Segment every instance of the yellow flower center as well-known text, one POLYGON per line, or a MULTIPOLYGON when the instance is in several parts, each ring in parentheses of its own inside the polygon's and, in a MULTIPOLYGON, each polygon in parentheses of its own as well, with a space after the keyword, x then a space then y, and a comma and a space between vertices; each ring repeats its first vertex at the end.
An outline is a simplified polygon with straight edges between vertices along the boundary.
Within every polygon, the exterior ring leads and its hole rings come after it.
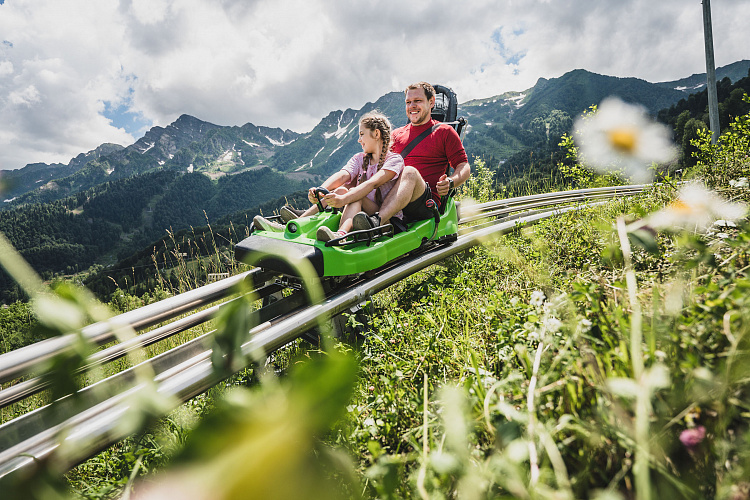
POLYGON ((670 203, 669 208, 673 211, 677 213, 684 214, 689 214, 694 212, 694 207, 686 203, 681 199, 677 199, 670 203))
POLYGON ((613 148, 622 153, 633 154, 636 148, 637 140, 636 130, 631 128, 619 128, 607 131, 609 141, 613 148))

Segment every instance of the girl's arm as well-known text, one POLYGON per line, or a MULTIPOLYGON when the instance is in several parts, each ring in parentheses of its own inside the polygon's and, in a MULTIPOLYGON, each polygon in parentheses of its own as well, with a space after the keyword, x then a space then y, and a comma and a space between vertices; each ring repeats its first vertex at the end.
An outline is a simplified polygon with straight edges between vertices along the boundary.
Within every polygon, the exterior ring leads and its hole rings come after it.
MULTIPOLYGON (((333 174, 319 186, 331 191, 341 186, 350 180, 350 175, 348 171, 344 170, 341 170, 333 174)), ((317 200, 315 196, 315 190, 317 186, 310 188, 308 192, 308 200, 312 203, 317 203, 317 200)))
POLYGON ((395 177, 396 173, 391 170, 381 169, 368 180, 349 190, 346 194, 340 195, 333 193, 325 196, 324 199, 328 205, 335 208, 339 208, 364 198, 372 191, 395 177))

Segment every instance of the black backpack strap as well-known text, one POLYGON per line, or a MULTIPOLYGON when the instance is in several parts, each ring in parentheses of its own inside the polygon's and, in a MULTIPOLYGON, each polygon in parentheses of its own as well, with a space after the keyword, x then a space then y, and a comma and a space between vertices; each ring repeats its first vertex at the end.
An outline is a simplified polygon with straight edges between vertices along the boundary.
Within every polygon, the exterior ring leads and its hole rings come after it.
POLYGON ((424 131, 410 142, 407 145, 401 152, 400 155, 405 159, 416 146, 424 139, 438 128, 443 122, 438 122, 430 128, 424 131))

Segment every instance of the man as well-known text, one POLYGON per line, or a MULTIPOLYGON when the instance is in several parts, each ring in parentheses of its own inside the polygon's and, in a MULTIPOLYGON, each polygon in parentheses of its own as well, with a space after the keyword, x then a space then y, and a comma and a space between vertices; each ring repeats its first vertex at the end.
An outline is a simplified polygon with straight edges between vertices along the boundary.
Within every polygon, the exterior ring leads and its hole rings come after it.
MULTIPOLYGON (((427 219, 433 216, 432 211, 425 205, 428 199, 433 198, 437 202, 453 188, 462 185, 471 175, 467 156, 457 132, 449 125, 442 124, 438 126, 416 145, 405 159, 406 165, 394 186, 383 201, 378 213, 370 215, 362 211, 355 215, 353 222, 354 230, 370 229, 387 223, 395 215, 402 210, 405 222, 427 219), (454 170, 450 177, 446 174, 450 165, 454 170)), ((429 83, 420 82, 408 86, 405 91, 405 108, 409 123, 393 132, 391 150, 396 153, 401 153, 411 141, 427 130, 439 123, 430 116, 435 103, 435 90, 429 83)))

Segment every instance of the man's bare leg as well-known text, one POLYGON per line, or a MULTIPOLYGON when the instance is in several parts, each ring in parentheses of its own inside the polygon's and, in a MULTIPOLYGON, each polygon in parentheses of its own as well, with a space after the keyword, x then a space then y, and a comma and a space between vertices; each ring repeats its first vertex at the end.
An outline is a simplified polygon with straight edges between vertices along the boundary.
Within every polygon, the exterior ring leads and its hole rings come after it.
POLYGON ((381 224, 386 224, 396 213, 404 208, 411 202, 416 200, 423 195, 425 188, 425 184, 419 172, 413 167, 409 166, 405 166, 396 183, 384 200, 379 210, 381 224))

